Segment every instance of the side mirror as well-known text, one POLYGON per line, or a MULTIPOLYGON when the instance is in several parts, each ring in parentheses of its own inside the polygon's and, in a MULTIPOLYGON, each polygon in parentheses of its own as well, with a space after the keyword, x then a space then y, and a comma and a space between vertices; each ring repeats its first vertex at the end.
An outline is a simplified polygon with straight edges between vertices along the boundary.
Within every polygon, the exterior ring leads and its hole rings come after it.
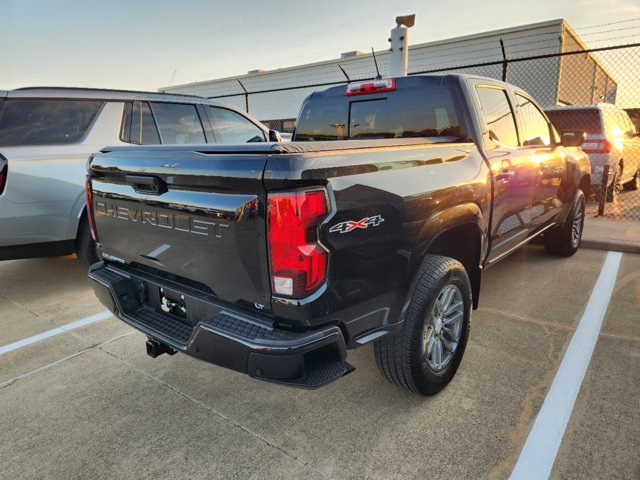
POLYGON ((279 132, 275 130, 269 130, 269 141, 272 142, 281 142, 282 140, 281 136, 279 132))
POLYGON ((586 138, 586 132, 582 131, 563 131, 561 134, 561 145, 565 147, 579 147, 585 142, 586 138))

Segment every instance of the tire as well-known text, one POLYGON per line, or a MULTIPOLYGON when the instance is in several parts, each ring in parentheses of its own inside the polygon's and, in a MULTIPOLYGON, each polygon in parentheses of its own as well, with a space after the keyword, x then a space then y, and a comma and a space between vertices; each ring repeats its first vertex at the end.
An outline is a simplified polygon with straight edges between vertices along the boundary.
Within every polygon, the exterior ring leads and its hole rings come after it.
POLYGON ((78 231, 78 235, 76 241, 76 246, 75 250, 78 260, 88 269, 91 265, 100 261, 101 260, 99 255, 96 243, 92 237, 87 217, 84 215, 81 219, 78 231))
POLYGON ((561 226, 557 226, 547 231, 544 235, 544 243, 546 251, 552 254, 568 257, 576 253, 580 245, 584 227, 585 207, 585 197, 582 191, 578 190, 572 207, 567 217, 565 224, 561 226))
POLYGON ((607 190, 606 195, 606 202, 613 203, 617 203, 619 194, 622 188, 621 180, 622 174, 622 165, 623 164, 619 163, 616 168, 615 174, 611 184, 607 190))
POLYGON ((425 395, 434 395, 443 389, 453 378, 458 368, 464 353, 469 335, 472 300, 470 283, 466 271, 460 262, 448 257, 428 255, 418 275, 418 280, 411 298, 404 322, 400 330, 377 341, 374 345, 374 352, 378 369, 387 380, 409 391, 425 395))
POLYGON ((635 174, 633 178, 631 180, 624 184, 624 189, 627 190, 635 191, 639 189, 640 187, 640 169, 638 169, 635 174))

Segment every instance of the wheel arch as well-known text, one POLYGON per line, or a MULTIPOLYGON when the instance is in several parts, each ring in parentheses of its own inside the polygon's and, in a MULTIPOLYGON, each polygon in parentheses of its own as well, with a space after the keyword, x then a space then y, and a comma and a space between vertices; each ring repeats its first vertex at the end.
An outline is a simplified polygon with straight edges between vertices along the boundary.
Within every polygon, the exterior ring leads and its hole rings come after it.
POLYGON ((579 181, 578 188, 584 192, 585 196, 587 196, 590 190, 591 186, 591 175, 587 173, 587 174, 582 175, 582 176, 579 181))
POLYGON ((79 212, 77 216, 77 221, 75 231, 75 241, 76 245, 75 248, 77 251, 77 246, 83 221, 87 221, 87 210, 86 205, 83 205, 79 212))
POLYGON ((477 308, 479 299, 481 280, 481 264, 487 250, 486 233, 487 226, 480 208, 477 204, 466 204, 452 207, 438 213, 428 220, 422 230, 422 246, 419 251, 421 265, 427 255, 440 255, 452 258, 459 261, 466 269, 472 288, 473 309, 477 308))

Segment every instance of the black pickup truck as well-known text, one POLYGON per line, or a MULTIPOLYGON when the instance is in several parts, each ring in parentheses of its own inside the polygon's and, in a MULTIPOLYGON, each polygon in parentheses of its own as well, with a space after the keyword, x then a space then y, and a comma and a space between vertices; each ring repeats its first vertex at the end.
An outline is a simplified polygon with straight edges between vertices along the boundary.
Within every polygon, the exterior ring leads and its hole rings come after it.
POLYGON ((459 75, 432 75, 353 83, 314 93, 303 102, 292 143, 108 148, 90 158, 87 193, 94 233, 104 261, 92 266, 89 276, 100 301, 124 321, 148 335, 147 350, 151 356, 179 351, 263 380, 301 387, 318 387, 353 370, 346 360, 346 351, 373 342, 378 368, 390 382, 425 395, 437 393, 452 379, 460 363, 468 339, 471 310, 478 305, 482 271, 541 233, 548 252, 566 256, 573 254, 580 244, 590 172, 588 158, 577 148, 585 138, 583 132, 563 132, 560 137, 531 97, 516 87, 487 78, 459 75))

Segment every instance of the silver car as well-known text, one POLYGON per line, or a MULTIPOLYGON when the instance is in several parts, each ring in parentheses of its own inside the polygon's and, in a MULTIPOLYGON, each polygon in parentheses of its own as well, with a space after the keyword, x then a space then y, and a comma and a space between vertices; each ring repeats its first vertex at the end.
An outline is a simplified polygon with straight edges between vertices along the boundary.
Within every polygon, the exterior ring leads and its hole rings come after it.
POLYGON ((79 259, 88 265, 98 260, 95 244, 92 239, 85 211, 85 192, 86 163, 89 156, 107 146, 130 144, 187 144, 265 142, 279 138, 277 132, 269 130, 259 122, 241 111, 200 97, 155 93, 63 88, 26 88, 0 93, 0 260, 77 253, 79 259))
POLYGON ((606 194, 606 201, 615 202, 622 187, 631 190, 637 190, 640 186, 640 137, 637 129, 626 112, 610 104, 600 104, 585 106, 571 106, 546 109, 545 113, 559 132, 570 130, 581 130, 587 132, 587 138, 581 149, 588 155, 591 165, 591 180, 592 188, 598 196, 603 195, 602 182, 605 165, 609 167, 606 194))

